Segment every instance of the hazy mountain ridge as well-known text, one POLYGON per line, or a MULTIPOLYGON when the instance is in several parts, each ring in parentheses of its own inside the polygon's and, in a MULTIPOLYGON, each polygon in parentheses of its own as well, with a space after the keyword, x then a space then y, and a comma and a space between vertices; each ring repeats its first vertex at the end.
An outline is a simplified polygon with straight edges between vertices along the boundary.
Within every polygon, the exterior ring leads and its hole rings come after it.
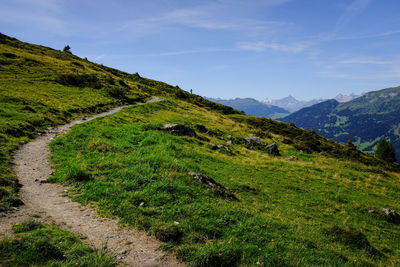
POLYGON ((219 98, 205 98, 211 101, 215 102, 243 111, 247 114, 253 116, 257 116, 273 118, 282 117, 290 113, 289 111, 277 106, 263 103, 255 99, 251 98, 237 98, 228 100, 219 98))
MULTIPOLYGON (((287 97, 285 97, 281 99, 268 99, 268 98, 261 101, 262 102, 268 104, 274 105, 285 109, 291 112, 292 113, 301 109, 307 107, 323 102, 327 100, 322 98, 309 100, 298 100, 292 96, 290 95, 287 97)), ((336 97, 332 98, 336 100, 339 102, 345 102, 350 101, 356 98, 362 96, 352 93, 348 95, 338 94, 336 97)))
POLYGON ((372 152, 379 141, 383 138, 389 139, 395 148, 397 160, 400 160, 400 87, 395 87, 367 93, 362 96, 348 102, 340 103, 335 100, 329 100, 300 110, 280 120, 286 122, 293 122, 298 126, 307 129, 314 128, 317 133, 343 143, 350 139, 364 151, 372 152))

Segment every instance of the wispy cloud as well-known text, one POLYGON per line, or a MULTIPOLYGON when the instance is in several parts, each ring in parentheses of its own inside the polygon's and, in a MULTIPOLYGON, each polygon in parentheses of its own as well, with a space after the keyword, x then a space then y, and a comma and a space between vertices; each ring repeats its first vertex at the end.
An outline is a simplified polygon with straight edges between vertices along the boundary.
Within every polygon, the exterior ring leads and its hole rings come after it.
POLYGON ((395 63, 394 61, 390 60, 383 60, 372 57, 356 57, 347 59, 339 61, 338 60, 338 64, 350 65, 354 64, 361 65, 391 65, 395 63))
POLYGON ((18 0, 10 1, 6 0, 0 4, 0 7, 2 11, 2 15, 0 17, 0 21, 7 23, 12 23, 26 27, 36 27, 49 32, 64 35, 70 32, 65 22, 58 17, 58 15, 62 10, 62 1, 58 0, 18 0))
POLYGON ((345 28, 347 24, 351 22, 354 18, 361 14, 367 7, 372 0, 353 0, 351 4, 346 8, 344 12, 339 18, 337 21, 332 34, 335 35, 344 28, 345 28))
MULTIPOLYGON (((121 30, 136 31, 151 31, 149 32, 160 31, 165 27, 172 26, 194 28, 207 30, 232 31, 239 31, 243 34, 248 35, 267 34, 281 31, 286 28, 290 28, 293 24, 286 21, 264 20, 253 19, 245 16, 240 16, 240 1, 228 0, 221 0, 212 3, 184 8, 175 8, 158 15, 127 21, 121 24, 121 30)), ((288 2, 288 0, 258 0, 253 3, 259 3, 267 4, 271 6, 288 2)))
POLYGON ((241 42, 236 45, 236 48, 240 50, 257 51, 274 50, 282 52, 297 53, 302 52, 306 49, 312 45, 313 44, 308 42, 290 43, 287 44, 275 42, 268 43, 263 41, 258 41, 256 42, 241 42))
POLYGON ((392 69, 373 72, 359 73, 348 72, 338 71, 321 71, 316 73, 319 75, 325 77, 333 78, 337 79, 356 80, 364 81, 367 80, 380 80, 387 81, 387 79, 400 79, 400 68, 394 68, 392 69))
POLYGON ((96 61, 103 59, 105 56, 105 54, 100 54, 102 55, 95 56, 93 59, 96 61))
POLYGON ((62 10, 63 2, 62 0, 14 0, 14 2, 23 6, 23 7, 27 7, 35 9, 37 9, 54 12, 59 12, 62 10))
POLYGON ((174 56, 191 54, 208 53, 226 51, 232 51, 232 49, 216 48, 204 48, 202 49, 185 50, 177 51, 161 52, 157 53, 145 54, 139 56, 143 56, 154 57, 165 56, 174 56))
POLYGON ((241 42, 236 45, 236 49, 237 48, 240 50, 259 51, 263 51, 267 48, 267 44, 266 43, 262 41, 257 41, 259 42, 241 42))

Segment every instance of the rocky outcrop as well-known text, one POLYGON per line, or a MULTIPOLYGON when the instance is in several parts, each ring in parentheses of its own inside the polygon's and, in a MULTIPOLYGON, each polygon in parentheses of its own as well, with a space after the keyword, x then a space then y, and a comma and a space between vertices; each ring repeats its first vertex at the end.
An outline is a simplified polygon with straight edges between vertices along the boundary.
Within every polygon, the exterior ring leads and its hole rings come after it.
POLYGON ((278 147, 276 144, 277 143, 273 143, 265 147, 265 150, 270 154, 274 156, 279 156, 280 154, 278 147))
POLYGON ((400 216, 396 211, 388 209, 389 208, 383 208, 382 211, 383 212, 385 213, 387 221, 397 225, 400 225, 400 216))
POLYGON ((285 159, 288 161, 297 161, 298 159, 296 156, 292 155, 287 158, 285 159))
POLYGON ((247 147, 251 149, 255 148, 253 147, 261 146, 261 141, 258 137, 252 136, 253 137, 248 137, 244 138, 244 142, 247 147))
POLYGON ((231 152, 233 151, 227 146, 221 145, 222 144, 215 145, 217 144, 211 144, 210 147, 212 150, 216 150, 223 149, 230 153, 231 152))
POLYGON ((165 124, 163 127, 163 129, 175 135, 182 136, 197 137, 197 135, 195 131, 191 128, 182 124, 165 124))
POLYGON ((210 177, 197 173, 191 172, 189 174, 193 179, 198 181, 208 188, 213 190, 221 196, 227 198, 229 198, 237 200, 236 196, 230 191, 230 189, 224 186, 210 177))

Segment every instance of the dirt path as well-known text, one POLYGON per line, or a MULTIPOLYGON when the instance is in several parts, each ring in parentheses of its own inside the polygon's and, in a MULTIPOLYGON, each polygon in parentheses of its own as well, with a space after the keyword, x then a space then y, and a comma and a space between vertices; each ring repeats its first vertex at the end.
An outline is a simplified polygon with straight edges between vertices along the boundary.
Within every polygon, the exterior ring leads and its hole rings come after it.
MULTIPOLYGON (((49 145, 57 133, 65 133, 74 125, 83 123, 99 117, 103 117, 120 111, 123 107, 117 107, 107 112, 84 118, 75 120, 65 125, 51 129, 47 133, 24 145, 15 153, 14 162, 14 169, 22 186, 20 195, 25 205, 21 207, 15 212, 6 214, 0 214, 0 233, 0 237, 11 235, 10 229, 13 224, 20 223, 25 220, 32 219, 31 214, 41 214, 41 218, 37 219, 46 222, 54 222, 61 227, 82 235, 86 236, 89 244, 99 249, 106 247, 124 264, 131 266, 179 266, 183 265, 172 255, 157 249, 162 244, 153 237, 148 236, 146 232, 120 227, 117 220, 101 217, 93 208, 73 202, 67 197, 62 196, 69 189, 60 185, 40 183, 41 180, 45 180, 52 174, 49 145)), ((159 97, 155 97, 145 103, 162 101, 159 97)))

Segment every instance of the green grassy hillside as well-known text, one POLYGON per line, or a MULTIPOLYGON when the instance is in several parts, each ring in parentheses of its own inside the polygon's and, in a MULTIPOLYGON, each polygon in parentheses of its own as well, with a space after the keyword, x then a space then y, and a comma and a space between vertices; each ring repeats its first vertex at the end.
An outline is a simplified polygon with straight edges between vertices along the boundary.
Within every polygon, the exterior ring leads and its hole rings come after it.
MULTIPOLYGON (((147 98, 154 94, 175 95, 185 98, 188 94, 181 89, 159 82, 142 78, 137 73, 133 75, 90 62, 68 53, 41 46, 25 43, 0 33, 0 212, 22 204, 16 195, 18 188, 18 183, 11 169, 11 152, 20 145, 52 125, 62 124, 78 116, 103 111, 113 106, 137 102, 147 98)), ((233 109, 198 98, 191 99, 200 105, 208 106, 226 113, 236 113, 233 109)))
POLYGON ((125 223, 148 231, 166 244, 162 248, 176 251, 180 258, 194 266, 277 265, 293 266, 304 265, 398 265, 400 257, 399 226, 388 222, 382 212, 382 208, 400 210, 398 196, 400 175, 397 166, 384 164, 371 156, 291 125, 265 118, 247 116, 236 110, 206 100, 169 85, 92 63, 67 53, 28 44, 0 35, 1 69, 0 139, 2 152, 1 173, 2 206, 4 210, 20 203, 16 196, 18 186, 10 168, 10 156, 13 149, 49 126, 67 121, 78 115, 96 112, 111 106, 136 102, 154 95, 163 97, 165 101, 127 108, 116 114, 75 126, 68 134, 59 137, 51 144, 56 170, 50 181, 72 185, 71 197, 83 203, 96 202, 102 213, 119 217, 125 223), (197 132, 192 137, 174 135, 164 130, 163 125, 173 123, 183 124, 197 132), (222 186, 204 184, 189 173, 195 172, 211 178, 222 186), (264 147, 275 142, 280 150, 280 156, 271 156, 264 147), (248 146, 243 140, 250 136, 258 136, 263 144, 248 146), (38 62, 31 66, 28 59, 38 62))

